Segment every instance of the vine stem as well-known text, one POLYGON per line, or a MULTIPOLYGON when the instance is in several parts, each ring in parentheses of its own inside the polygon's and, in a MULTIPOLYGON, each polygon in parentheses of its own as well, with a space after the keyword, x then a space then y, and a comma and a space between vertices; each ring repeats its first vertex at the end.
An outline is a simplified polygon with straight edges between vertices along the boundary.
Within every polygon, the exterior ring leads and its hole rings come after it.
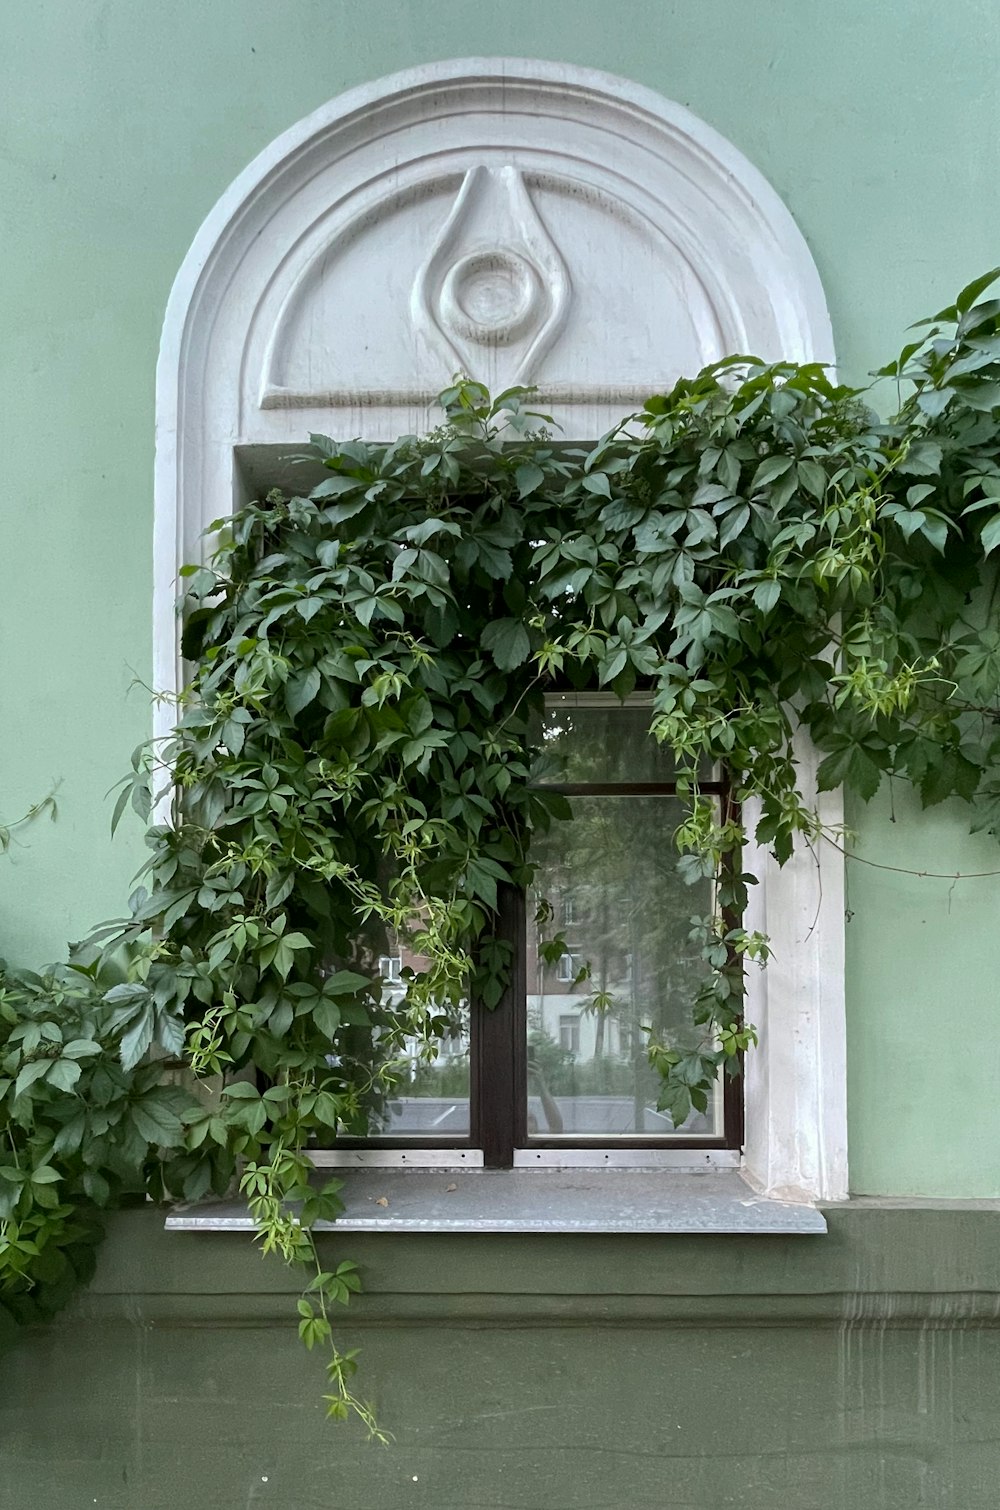
POLYGON ((823 839, 847 859, 879 870, 922 878, 945 879, 953 882, 958 880, 987 878, 1000 876, 1000 869, 977 872, 937 872, 929 870, 916 870, 911 868, 895 866, 871 860, 865 857, 851 853, 826 835, 822 834, 823 839))

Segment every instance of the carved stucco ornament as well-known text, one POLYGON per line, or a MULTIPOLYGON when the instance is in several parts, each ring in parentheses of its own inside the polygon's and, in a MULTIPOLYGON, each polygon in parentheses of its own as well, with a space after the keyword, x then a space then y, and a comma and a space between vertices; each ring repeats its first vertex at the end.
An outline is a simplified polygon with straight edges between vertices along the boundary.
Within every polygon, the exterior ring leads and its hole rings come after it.
POLYGON ((520 170, 509 165, 496 169, 481 164, 467 172, 450 212, 417 275, 410 300, 414 325, 454 374, 458 372, 504 387, 534 382, 542 359, 556 340, 567 318, 573 289, 565 263, 539 215, 520 170))

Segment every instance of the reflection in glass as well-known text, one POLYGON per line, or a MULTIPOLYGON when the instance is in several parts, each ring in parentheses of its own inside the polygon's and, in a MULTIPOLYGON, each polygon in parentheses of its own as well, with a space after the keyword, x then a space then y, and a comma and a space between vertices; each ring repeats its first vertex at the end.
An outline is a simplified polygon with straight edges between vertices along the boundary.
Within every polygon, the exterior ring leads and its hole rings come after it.
MULTIPOLYGON (((548 696, 537 738, 544 752, 533 773, 534 782, 545 785, 670 783, 677 773, 670 747, 650 736, 650 725, 655 715, 651 703, 640 701, 621 703, 614 699, 585 694, 568 693, 548 696)), ((718 779, 717 774, 707 767, 702 773, 702 780, 718 779)))
POLYGON ((359 1034, 358 1051, 371 1063, 371 1089, 359 1107, 356 1125, 344 1127, 345 1134, 373 1139, 392 1138, 467 1137, 470 1129, 470 1049, 468 1009, 443 1008, 432 1027, 436 1032, 429 1042, 405 1032, 404 1002, 409 976, 426 967, 428 961, 408 948, 403 939, 392 937, 376 964, 382 981, 381 1028, 359 1034))
MULTIPOLYGON (((678 877, 672 833, 684 815, 682 805, 672 796, 573 796, 571 819, 555 823, 549 834, 535 840, 531 856, 539 865, 529 902, 527 956, 528 1134, 605 1137, 674 1133, 669 1115, 655 1109, 661 1080, 646 1062, 647 1027, 682 1048, 697 1043, 689 1012, 704 966, 689 938, 692 917, 712 911, 711 882, 688 886, 678 877)), ((683 1126, 684 1133, 721 1133, 721 1096, 706 1114, 694 1113, 683 1126)))

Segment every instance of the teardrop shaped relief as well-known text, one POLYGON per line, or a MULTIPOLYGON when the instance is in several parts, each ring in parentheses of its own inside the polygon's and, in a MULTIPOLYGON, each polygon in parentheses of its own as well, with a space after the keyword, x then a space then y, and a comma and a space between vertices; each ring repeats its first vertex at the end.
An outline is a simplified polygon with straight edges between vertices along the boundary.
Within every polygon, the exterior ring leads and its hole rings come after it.
POLYGON ((509 165, 495 171, 481 164, 466 174, 451 211, 417 275, 410 300, 414 323, 443 360, 442 382, 462 372, 497 389, 535 382, 542 359, 565 325, 573 290, 566 265, 540 218, 519 170, 509 165))

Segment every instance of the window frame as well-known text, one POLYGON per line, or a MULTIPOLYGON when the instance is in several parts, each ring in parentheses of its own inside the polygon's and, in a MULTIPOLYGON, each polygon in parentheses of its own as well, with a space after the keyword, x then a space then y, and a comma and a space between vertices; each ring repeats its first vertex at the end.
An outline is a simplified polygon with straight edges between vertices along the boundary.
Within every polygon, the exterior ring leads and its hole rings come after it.
MULTIPOLYGON (((651 1154, 662 1156, 674 1151, 736 1153, 742 1148, 744 1136, 743 1076, 722 1075, 722 1131, 714 1133, 558 1134, 528 1132, 527 1030, 527 898, 524 891, 509 885, 499 887, 496 936, 510 946, 512 963, 506 988, 492 1010, 472 1000, 469 1015, 469 1133, 465 1136, 422 1134, 392 1134, 362 1138, 339 1138, 324 1154, 351 1153, 353 1163, 374 1162, 365 1155, 409 1152, 411 1163, 419 1163, 421 1154, 437 1154, 450 1149, 480 1156, 485 1168, 504 1169, 539 1163, 557 1167, 581 1163, 588 1154, 593 1162, 642 1167, 651 1154)), ((543 782, 544 789, 566 796, 627 798, 633 796, 676 797, 676 780, 655 781, 543 782)), ((617 710, 653 707, 649 694, 638 693, 621 700, 610 693, 553 694, 545 699, 550 709, 572 701, 576 706, 617 710)), ((702 791, 718 798, 725 820, 738 815, 725 770, 700 783, 702 791)), ((727 926, 735 926, 736 919, 727 915, 727 926)))

